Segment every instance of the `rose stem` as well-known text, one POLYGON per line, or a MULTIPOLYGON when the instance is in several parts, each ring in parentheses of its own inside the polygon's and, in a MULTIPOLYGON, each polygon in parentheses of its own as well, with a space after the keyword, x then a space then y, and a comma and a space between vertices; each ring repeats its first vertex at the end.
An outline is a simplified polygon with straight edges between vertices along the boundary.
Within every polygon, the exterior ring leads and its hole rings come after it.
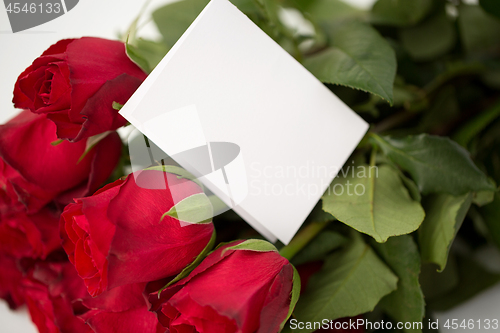
POLYGON ((327 226, 329 222, 312 222, 305 227, 292 239, 290 243, 282 248, 279 252, 282 256, 290 260, 311 241, 318 234, 327 226))

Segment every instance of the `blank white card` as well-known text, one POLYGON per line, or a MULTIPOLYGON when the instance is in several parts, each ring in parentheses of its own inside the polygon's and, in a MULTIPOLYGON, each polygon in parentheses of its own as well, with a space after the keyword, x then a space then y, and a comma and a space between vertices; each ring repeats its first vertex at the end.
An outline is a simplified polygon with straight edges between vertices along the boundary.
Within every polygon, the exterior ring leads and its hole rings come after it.
POLYGON ((209 189, 272 243, 278 239, 287 245, 292 238, 368 129, 368 125, 299 63, 227 0, 212 0, 120 111, 123 116, 160 148, 197 177, 209 189))

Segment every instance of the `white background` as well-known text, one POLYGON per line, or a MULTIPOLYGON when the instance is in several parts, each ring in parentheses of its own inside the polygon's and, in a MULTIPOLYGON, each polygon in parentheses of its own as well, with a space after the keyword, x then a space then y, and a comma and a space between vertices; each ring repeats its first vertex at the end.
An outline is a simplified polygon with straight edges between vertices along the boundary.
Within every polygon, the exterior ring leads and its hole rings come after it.
MULTIPOLYGON (((4 122, 17 113, 11 103, 13 87, 18 75, 37 57, 52 44, 63 38, 75 38, 83 36, 94 36, 108 38, 116 38, 119 32, 124 32, 142 7, 144 1, 132 0, 80 0, 77 6, 66 14, 52 21, 26 31, 12 34, 7 15, 3 5, 0 12, 0 123, 4 122)), ((466 319, 500 319, 500 285, 497 285, 468 302, 446 313, 442 313, 437 315, 441 325, 449 318, 466 319)), ((25 333, 36 332, 36 329, 29 319, 25 309, 15 312, 10 311, 2 300, 0 302, 0 333, 25 333)), ((146 22, 138 35, 156 39, 159 35, 152 22, 146 22)), ((149 18, 152 10, 172 0, 152 0, 144 17, 149 18)), ((375 0, 345 0, 361 7, 368 8, 375 0)), ((496 263, 495 268, 500 267, 500 258, 493 258, 493 252, 486 252, 482 258, 489 258, 490 263, 496 263)), ((460 329, 452 332, 477 332, 477 330, 466 330, 460 329)), ((470 0, 466 2, 477 2, 470 0)))

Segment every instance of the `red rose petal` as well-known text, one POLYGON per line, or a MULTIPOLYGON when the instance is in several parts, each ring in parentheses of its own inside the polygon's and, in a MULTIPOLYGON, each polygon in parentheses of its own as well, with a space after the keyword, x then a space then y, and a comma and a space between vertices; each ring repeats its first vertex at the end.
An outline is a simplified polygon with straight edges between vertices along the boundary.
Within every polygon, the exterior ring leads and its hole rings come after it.
POLYGON ((114 101, 123 105, 140 85, 142 80, 124 73, 113 79, 106 81, 100 89, 86 102, 85 106, 80 113, 85 119, 80 131, 73 141, 77 141, 110 130, 114 130, 128 123, 112 106, 114 101))
POLYGON ((146 75, 139 67, 128 58, 125 51, 125 46, 122 42, 90 37, 84 37, 73 41, 67 47, 66 53, 68 65, 71 73, 72 99, 72 108, 70 114, 70 119, 78 121, 81 112, 86 103, 88 98, 94 95, 106 81, 110 80, 124 73, 126 73, 139 79, 144 80, 146 75))
MULTIPOLYGON (((134 176, 130 175, 125 183, 121 186, 119 194, 110 202, 108 210, 108 218, 116 224, 116 230, 108 258, 109 263, 108 270, 109 288, 128 283, 150 281, 176 274, 188 264, 192 262, 208 243, 212 235, 213 229, 213 224, 194 224, 186 226, 181 226, 178 220, 166 216, 160 223, 162 215, 173 206, 173 200, 168 190, 160 189, 148 189, 137 186, 134 176), (147 206, 147 212, 142 208, 147 206), (136 255, 141 252, 141 256, 136 255)), ((169 186, 177 188, 179 197, 185 197, 202 192, 198 185, 188 179, 178 179, 176 175, 166 173, 169 186)), ((148 171, 140 174, 146 182, 150 181, 155 183, 164 178, 165 173, 158 171, 148 171)))

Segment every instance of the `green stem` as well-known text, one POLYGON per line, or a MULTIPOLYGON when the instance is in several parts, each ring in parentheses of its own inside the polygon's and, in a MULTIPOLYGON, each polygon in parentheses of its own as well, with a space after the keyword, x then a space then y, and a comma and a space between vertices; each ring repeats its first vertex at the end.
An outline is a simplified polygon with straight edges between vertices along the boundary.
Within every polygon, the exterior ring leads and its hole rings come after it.
POLYGON ((458 143, 463 146, 466 147, 471 140, 476 136, 485 128, 498 117, 500 117, 500 101, 492 107, 488 109, 480 114, 475 118, 468 122, 462 127, 458 130, 452 138, 458 143))
MULTIPOLYGON (((373 146, 373 147, 370 158, 370 167, 372 167, 376 165, 376 159, 378 150, 378 146, 374 145, 373 146)), ((375 135, 376 137, 376 134, 375 135)))
POLYGON ((289 244, 280 249, 280 253, 282 256, 290 260, 299 252, 327 226, 329 222, 311 222, 294 237, 289 244))
MULTIPOLYGON (((377 148, 380 144, 385 142, 379 135, 374 132, 369 132, 368 134, 369 138, 370 138, 377 142, 377 148)), ((372 154, 370 157, 370 162, 372 162, 372 154)), ((373 150, 372 153, 373 155, 373 150)))
POLYGON ((450 81, 461 76, 474 75, 479 75, 485 71, 484 65, 477 63, 472 63, 468 64, 460 64, 439 75, 432 81, 422 89, 419 89, 420 99, 414 102, 411 108, 394 114, 384 119, 375 125, 374 132, 379 133, 387 131, 400 126, 410 121, 427 108, 427 101, 430 97, 433 94, 450 81))
POLYGON ((140 19, 147 7, 151 1, 152 0, 146 0, 141 8, 137 17, 133 20, 131 24, 122 38, 122 42, 134 45, 135 43, 135 39, 138 27, 137 26, 140 19))
POLYGON ((398 113, 392 115, 386 118, 375 125, 373 132, 378 133, 384 132, 399 126, 407 122, 417 116, 419 114, 409 111, 405 110, 398 113))
POLYGON ((439 75, 432 81, 428 85, 423 88, 427 96, 433 93, 446 83, 453 79, 461 76, 470 75, 477 75, 483 73, 485 69, 484 65, 479 63, 468 63, 464 64, 459 64, 454 66, 447 71, 439 75))

